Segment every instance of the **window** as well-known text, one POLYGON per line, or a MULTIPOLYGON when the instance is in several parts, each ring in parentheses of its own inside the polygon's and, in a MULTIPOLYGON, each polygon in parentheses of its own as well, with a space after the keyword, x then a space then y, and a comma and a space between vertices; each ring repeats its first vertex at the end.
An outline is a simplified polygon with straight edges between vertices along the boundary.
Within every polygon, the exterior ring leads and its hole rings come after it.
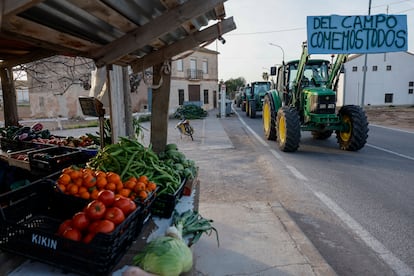
POLYGON ((412 81, 409 82, 409 87, 413 87, 414 86, 414 82, 412 81))
POLYGON ((27 89, 16 89, 17 98, 17 102, 21 104, 24 103, 29 103, 29 93, 27 89))
POLYGON ((352 69, 353 72, 356 72, 357 70, 357 66, 353 66, 352 69))
POLYGON ((372 71, 377 71, 378 69, 379 68, 375 65, 373 66, 372 67, 372 71))
POLYGON ((202 69, 204 74, 208 74, 208 64, 207 60, 203 60, 202 63, 202 69))
POLYGON ((393 94, 391 93, 386 93, 385 96, 385 103, 392 103, 393 101, 393 94))
POLYGON ((180 59, 176 61, 177 69, 177 71, 182 72, 183 72, 183 61, 184 60, 180 59))
POLYGON ((413 94, 414 89, 410 88, 408 91, 408 94, 413 94))
POLYGON ((209 90, 204 90, 204 104, 208 104, 209 102, 209 90))
POLYGON ((184 89, 179 89, 178 92, 179 105, 183 105, 184 101, 184 89))
POLYGON ((391 67, 392 69, 391 65, 387 65, 386 68, 387 71, 391 71, 391 67))

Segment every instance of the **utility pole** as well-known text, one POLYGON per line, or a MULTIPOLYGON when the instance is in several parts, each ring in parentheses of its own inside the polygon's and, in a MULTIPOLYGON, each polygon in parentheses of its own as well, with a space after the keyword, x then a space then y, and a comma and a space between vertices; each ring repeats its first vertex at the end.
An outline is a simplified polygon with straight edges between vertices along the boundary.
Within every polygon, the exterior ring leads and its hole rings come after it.
MULTIPOLYGON (((364 107, 364 100, 365 96, 366 82, 367 64, 367 54, 365 54, 365 57, 363 71, 363 83, 362 88, 361 103, 361 107, 364 107)), ((369 15, 371 15, 371 0, 369 0, 368 16, 369 15)))

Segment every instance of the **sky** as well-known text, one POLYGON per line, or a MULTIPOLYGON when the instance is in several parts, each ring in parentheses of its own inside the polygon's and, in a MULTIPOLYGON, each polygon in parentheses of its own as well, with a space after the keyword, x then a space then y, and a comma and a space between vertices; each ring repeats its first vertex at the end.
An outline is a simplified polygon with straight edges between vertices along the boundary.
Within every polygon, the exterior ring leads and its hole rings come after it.
MULTIPOLYGON (((225 81, 231 78, 243 77, 248 82, 260 80, 263 72, 269 72, 270 67, 281 63, 284 51, 285 61, 299 58, 302 50, 301 45, 306 39, 306 16, 341 15, 368 15, 369 0, 285 0, 229 0, 224 3, 227 18, 233 16, 237 29, 222 35, 226 41, 225 45, 217 41, 211 44, 207 48, 218 51, 218 68, 219 80, 225 81), (273 47, 270 43, 278 45, 273 47)), ((380 14, 407 14, 408 44, 408 51, 414 53, 414 35, 410 36, 414 27, 414 0, 371 0, 371 15, 380 14)))

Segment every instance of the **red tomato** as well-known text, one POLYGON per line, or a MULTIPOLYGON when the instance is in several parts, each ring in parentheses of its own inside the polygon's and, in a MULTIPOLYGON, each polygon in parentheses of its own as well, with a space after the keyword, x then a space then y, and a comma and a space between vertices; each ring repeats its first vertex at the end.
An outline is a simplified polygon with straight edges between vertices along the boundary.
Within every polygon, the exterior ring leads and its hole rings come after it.
POLYGON ((115 197, 115 193, 113 191, 109 190, 103 190, 98 193, 98 197, 97 199, 104 203, 106 207, 112 206, 113 202, 114 204, 115 197))
POLYGON ((77 212, 72 218, 72 226, 82 231, 83 230, 87 228, 90 222, 90 220, 86 214, 85 212, 77 212))
POLYGON ((125 220, 125 216, 123 212, 120 208, 116 207, 109 207, 111 208, 107 208, 104 218, 113 222, 116 226, 125 220))
POLYGON ((135 202, 132 200, 128 198, 124 197, 117 197, 114 202, 113 206, 116 207, 120 208, 123 212, 125 216, 125 217, 129 215, 131 213, 137 208, 135 202))
POLYGON ((96 234, 95 232, 90 232, 84 236, 82 240, 82 242, 86 243, 90 243, 92 241, 96 234))
POLYGON ((85 210, 86 213, 88 217, 92 220, 96 220, 100 219, 104 216, 106 209, 104 203, 98 200, 92 200, 87 206, 85 210))
POLYGON ((74 228, 67 228, 63 233, 63 237, 67 238, 68 239, 76 241, 80 241, 82 237, 82 235, 80 231, 78 229, 74 228))
POLYGON ((92 222, 91 222, 88 228, 88 232, 91 233, 96 233, 96 228, 99 223, 99 220, 97 220, 92 222))
POLYGON ((98 233, 108 233, 112 232, 115 228, 115 224, 112 221, 105 219, 101 220, 99 220, 97 225, 96 226, 95 231, 98 233))
POLYGON ((66 219, 68 220, 63 221, 60 225, 57 232, 58 235, 63 235, 63 233, 64 233, 66 229, 71 228, 72 228, 72 220, 70 219, 66 219))

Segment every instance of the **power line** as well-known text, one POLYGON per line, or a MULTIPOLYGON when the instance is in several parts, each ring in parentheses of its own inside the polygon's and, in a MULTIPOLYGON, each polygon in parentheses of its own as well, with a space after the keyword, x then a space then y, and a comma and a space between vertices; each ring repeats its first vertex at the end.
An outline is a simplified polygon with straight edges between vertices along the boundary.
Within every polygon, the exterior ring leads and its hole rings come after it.
POLYGON ((307 29, 303 27, 301 28, 295 28, 279 30, 267 31, 259 32, 241 33, 235 33, 237 34, 231 33, 225 35, 227 36, 232 36, 249 35, 254 35, 263 34, 276 33, 281 32, 296 31, 303 30, 307 29))

